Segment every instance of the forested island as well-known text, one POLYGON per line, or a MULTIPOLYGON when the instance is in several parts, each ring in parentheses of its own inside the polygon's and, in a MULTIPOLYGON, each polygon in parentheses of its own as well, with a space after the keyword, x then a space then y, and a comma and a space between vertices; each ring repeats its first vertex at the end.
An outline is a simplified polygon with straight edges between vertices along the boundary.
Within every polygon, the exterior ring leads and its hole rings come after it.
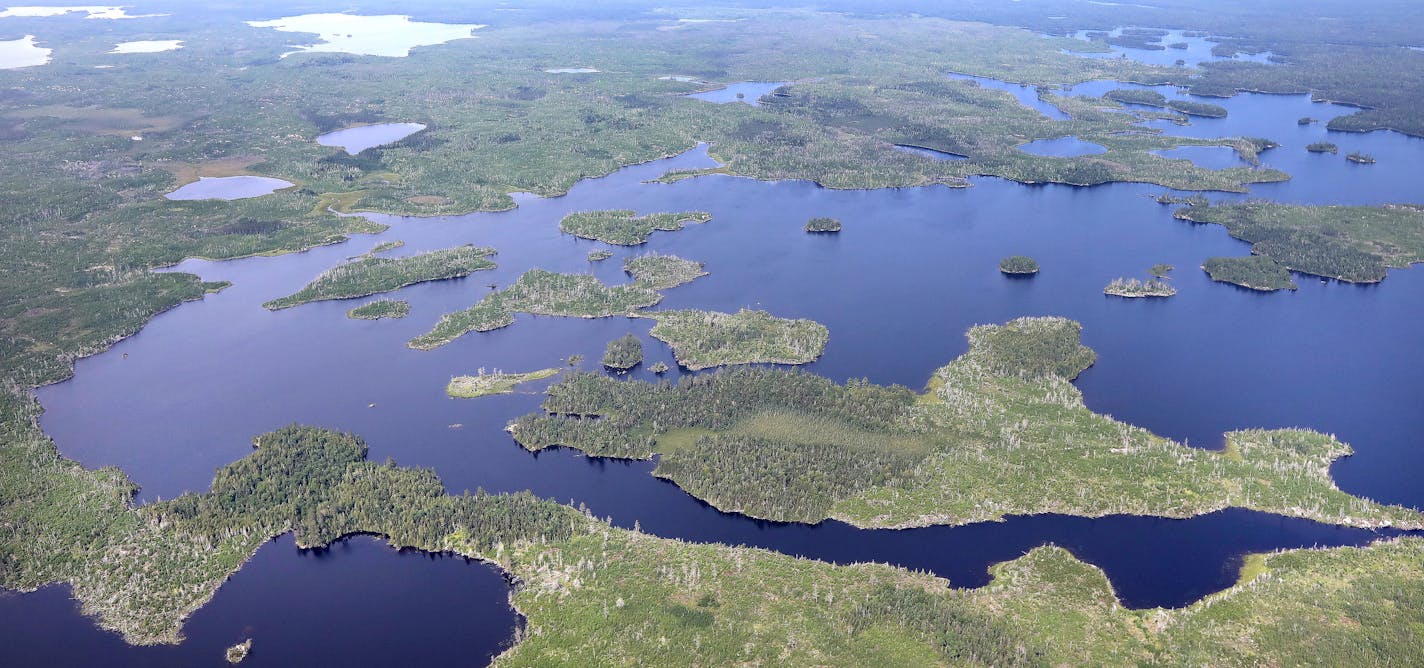
POLYGON ((719 508, 772 520, 816 522, 831 516, 862 527, 901 527, 994 520, 1009 514, 1060 513, 1095 516, 1120 513, 1185 517, 1237 506, 1345 525, 1424 527, 1424 516, 1415 510, 1378 504, 1340 492, 1329 478, 1329 464, 1351 450, 1333 437, 1306 430, 1246 430, 1228 433, 1224 451, 1191 448, 1088 410, 1070 380, 1095 361, 1094 353, 1079 343, 1079 324, 1058 318, 1030 318, 970 330, 970 352, 936 372, 925 394, 855 381, 840 385, 811 374, 760 368, 730 370, 684 378, 675 386, 616 381, 596 374, 573 374, 550 388, 544 414, 528 415, 510 425, 516 440, 531 450, 560 444, 598 456, 640 458, 661 455, 655 473, 719 508))
POLYGON ((1161 298, 1170 297, 1176 294, 1176 290, 1169 282, 1158 277, 1154 277, 1145 281, 1134 278, 1129 279, 1119 278, 1112 280, 1104 289, 1105 295, 1127 298, 1161 298))
POLYGON ((999 268, 1001 272, 1007 275, 1028 276, 1034 275, 1038 273, 1040 269, 1038 262, 1031 257, 1019 255, 1005 258, 999 264, 999 268))
POLYGON ((835 233, 840 232, 842 228, 842 224, 838 219, 827 217, 816 217, 810 219, 804 226, 804 231, 811 233, 835 233))
POLYGON ((605 210, 572 213, 562 218, 559 230, 579 237, 617 245, 633 246, 645 243, 654 231, 679 231, 687 224, 700 224, 711 220, 711 214, 698 211, 655 213, 639 216, 633 210, 605 210))
POLYGON ((397 319, 406 317, 410 311, 410 305, 407 301, 401 300, 381 299, 352 309, 347 312, 348 317, 353 319, 376 320, 386 318, 397 319))
POLYGON ((462 246, 403 258, 366 257, 340 265, 324 272, 301 290, 289 296, 266 302, 263 306, 274 311, 315 301, 356 298, 394 290, 418 283, 466 276, 477 271, 493 269, 496 264, 486 258, 496 253, 495 249, 462 246))
POLYGON ((1370 283, 1384 280, 1388 267, 1405 267, 1424 260, 1424 208, 1419 205, 1351 206, 1308 206, 1254 201, 1240 204, 1220 204, 1183 208, 1174 214, 1178 219, 1226 226, 1232 236, 1251 243, 1254 254, 1266 257, 1293 271, 1351 282, 1370 283))
POLYGON ((1254 290, 1266 292, 1281 290, 1294 290, 1298 288, 1287 269, 1271 258, 1257 255, 1242 257, 1216 257, 1207 259, 1202 266, 1212 280, 1228 283, 1254 290))
POLYGON ((644 356, 642 344, 640 340, 631 333, 608 343, 602 361, 604 367, 618 373, 625 373, 643 362, 644 356))

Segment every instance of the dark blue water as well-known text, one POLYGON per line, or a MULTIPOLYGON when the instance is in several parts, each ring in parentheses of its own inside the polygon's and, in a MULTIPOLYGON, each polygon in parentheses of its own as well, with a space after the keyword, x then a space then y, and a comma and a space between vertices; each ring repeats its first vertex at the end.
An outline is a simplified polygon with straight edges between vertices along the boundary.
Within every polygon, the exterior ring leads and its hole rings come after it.
POLYGON ((788 84, 790 82, 739 82, 725 85, 725 87, 705 92, 688 94, 688 97, 721 104, 737 102, 741 102, 754 106, 760 106, 760 99, 777 89, 788 84))
MULTIPOLYGON (((761 522, 718 512, 649 474, 653 464, 584 458, 566 450, 527 454, 502 429, 508 420, 538 408, 540 384, 521 394, 462 401, 444 397, 448 377, 485 368, 524 371, 558 365, 572 353, 597 361, 607 340, 631 332, 644 339, 649 363, 673 360, 665 346, 647 336, 649 321, 623 318, 592 320, 522 316, 510 328, 468 336, 431 353, 403 346, 446 312, 477 302, 490 284, 507 285, 528 267, 593 272, 609 283, 623 281, 620 258, 656 250, 702 261, 712 275, 671 291, 661 307, 724 310, 752 307, 826 323, 832 335, 824 357, 808 368, 832 379, 858 377, 921 388, 933 370, 965 351, 964 331, 974 324, 1049 313, 1078 319, 1100 362, 1077 381, 1090 407, 1195 445, 1218 446, 1223 431, 1243 427, 1307 426, 1338 434, 1358 451, 1333 469, 1342 489, 1388 502, 1424 506, 1424 452, 1417 435, 1424 432, 1424 358, 1418 351, 1424 271, 1396 270, 1379 286, 1357 286, 1303 279, 1294 293, 1261 295, 1210 282, 1196 267, 1207 257, 1248 252, 1219 227, 1184 224, 1148 197, 1160 187, 1118 184, 1085 189, 976 179, 974 187, 835 192, 794 180, 772 183, 718 176, 665 185, 643 183, 666 170, 711 165, 702 150, 579 184, 562 198, 519 197, 515 211, 436 219, 381 218, 392 230, 291 256, 182 264, 178 269, 235 284, 221 293, 168 312, 107 353, 80 361, 74 380, 40 390, 45 428, 65 454, 89 466, 117 464, 142 485, 144 501, 206 488, 214 468, 249 454, 251 436, 296 421, 355 431, 370 441, 372 458, 436 468, 450 489, 532 490, 543 497, 586 504, 597 515, 662 536, 748 544, 840 562, 873 560, 932 570, 964 586, 983 584, 985 567, 1048 541, 1103 567, 1129 606, 1180 605, 1231 583, 1241 553, 1285 547, 1365 543, 1377 534, 1236 510, 1191 519, 1019 517, 1001 523, 895 531, 860 531, 832 521, 816 527, 761 522), (498 269, 459 280, 412 286, 396 295, 413 305, 408 319, 370 322, 345 318, 353 302, 316 303, 271 314, 261 302, 291 292, 339 261, 394 238, 407 241, 399 255, 470 243, 498 247, 498 269), (715 218, 632 249, 612 247, 616 260, 590 265, 584 255, 604 245, 559 234, 556 221, 569 211, 627 207, 641 211, 705 209, 715 218), (1157 262, 1173 263, 1178 296, 1168 300, 1108 300, 1100 288, 1115 276, 1138 275, 1157 262), (996 268, 1000 257, 1034 255, 1044 269, 1033 281, 1006 280, 996 268), (800 227, 812 216, 835 216, 846 224, 840 235, 806 236, 800 227)), ((1270 186, 1270 196, 1287 201, 1409 201, 1416 191, 1408 180, 1391 176, 1398 165, 1420 160, 1420 141, 1381 132, 1349 139, 1379 143, 1378 179, 1337 182, 1332 162, 1302 160, 1292 183, 1270 186)), ((1217 134, 1257 134, 1258 124, 1309 134, 1323 129, 1252 111, 1250 105, 1300 105, 1299 97, 1239 96, 1217 134)), ((305 557, 278 546, 242 571, 201 614, 220 616, 223 630, 250 623, 243 607, 215 613, 242 577, 264 582, 305 557)), ((93 630, 49 591, 5 602, 7 612, 61 624, 45 643, 93 630)), ((455 607, 463 617, 499 629, 491 649, 510 631, 502 589, 455 607)), ((414 622, 392 626, 391 636, 422 632, 414 622)), ((238 632, 224 630, 214 648, 242 639, 238 632)), ((372 564, 365 577, 382 578, 390 566, 372 564)), ((270 630, 253 633, 261 653, 270 630)), ((1205 131, 1200 120, 1180 132, 1205 131)))
POLYGON ((0 640, 0 664, 11 666, 226 666, 225 648, 252 637, 254 647, 242 666, 343 665, 447 665, 456 656, 461 664, 484 665, 511 643, 518 616, 505 602, 509 586, 496 568, 460 558, 391 549, 381 540, 364 536, 351 537, 325 550, 298 551, 289 535, 264 546, 223 588, 214 600, 194 614, 184 628, 185 642, 176 646, 134 647, 82 617, 65 587, 55 585, 24 596, 0 594, 0 640), (474 601, 481 607, 477 615, 461 614, 474 601))
POLYGON ((1033 109, 1054 120, 1069 120, 1069 116, 1055 106, 1040 99, 1037 88, 1023 84, 1007 82, 991 78, 953 73, 948 75, 951 79, 963 81, 971 81, 982 87, 998 90, 1009 93, 1024 106, 1033 109))

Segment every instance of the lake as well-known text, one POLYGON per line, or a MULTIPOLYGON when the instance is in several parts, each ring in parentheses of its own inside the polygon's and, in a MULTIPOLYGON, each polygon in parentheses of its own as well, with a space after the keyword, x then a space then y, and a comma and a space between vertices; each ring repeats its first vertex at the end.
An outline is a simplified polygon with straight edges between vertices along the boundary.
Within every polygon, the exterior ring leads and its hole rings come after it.
POLYGON ((164 196, 171 200, 199 200, 208 199, 235 200, 263 196, 295 184, 276 178, 252 176, 233 176, 231 177, 202 177, 197 181, 185 185, 164 196))
MULTIPOLYGON (((807 369, 833 379, 861 378, 922 388, 934 369, 966 351, 968 327, 1029 315, 1063 315, 1080 321, 1099 361, 1076 381, 1091 408, 1194 445, 1215 448, 1235 428, 1305 426, 1336 434, 1357 452, 1332 468, 1341 489, 1385 502, 1424 506, 1424 450, 1416 446, 1423 429, 1424 361, 1418 353, 1424 270, 1394 270, 1381 285, 1357 286, 1302 277, 1295 293, 1259 294, 1212 282, 1197 268, 1206 257, 1248 253, 1219 226, 1185 224, 1150 198, 1160 187, 1121 183, 1088 188, 973 179, 973 187, 835 191, 798 181, 765 182, 716 175, 668 184, 644 183, 666 171, 714 165, 704 148, 579 183, 563 198, 518 197, 514 211, 426 219, 371 215, 391 230, 296 254, 221 262, 189 260, 174 268, 234 286, 168 312, 106 353, 79 361, 74 379, 38 390, 45 428, 64 454, 90 466, 119 465, 141 486, 143 502, 207 488, 214 468, 249 454, 252 436, 296 421, 357 432, 369 442, 371 459, 435 468, 449 490, 532 491, 659 536, 754 545, 839 562, 873 560, 932 570, 965 587, 984 584, 986 566, 1051 541, 1104 568, 1128 606, 1181 605, 1233 583, 1241 553, 1290 547, 1366 543, 1382 534, 1234 509, 1186 520, 1134 517, 1014 517, 1004 522, 898 531, 862 531, 834 521, 812 526, 771 523, 719 512, 649 474, 654 464, 584 457, 565 449, 528 454, 502 430, 508 420, 538 409, 543 382, 523 393, 463 401, 445 397, 447 379, 483 367, 522 372, 552 366, 575 353, 593 370, 607 341, 630 332, 642 339, 649 356, 633 377, 650 380, 649 364, 674 361, 666 346, 648 336, 649 320, 520 317, 507 329, 466 336, 432 353, 409 350, 404 341, 534 266, 624 282, 620 259, 654 251, 702 261, 711 275, 669 292, 658 308, 765 309, 778 316, 813 318, 831 330, 826 354, 807 369), (400 239, 402 256, 467 243, 496 247, 499 268, 463 279, 410 286, 395 294, 413 305, 405 320, 354 321, 344 312, 364 300, 316 303, 272 314, 259 304, 294 291, 324 270, 383 241, 400 239), (712 222, 654 236, 644 248, 610 247, 559 233, 557 221, 572 210, 709 210, 712 222), (1155 263, 1174 264, 1178 295, 1165 301, 1104 298, 1101 287, 1118 276, 1139 276, 1155 263), (1032 281, 1007 279, 996 269, 999 258, 1032 255, 1044 268, 1032 281), (814 216, 833 216, 845 223, 839 235, 805 235, 801 225, 814 216), (615 259, 589 266, 586 252, 611 249, 615 259)), ((1304 153, 1304 141, 1327 135, 1321 124, 1297 126, 1300 115, 1322 118, 1349 111, 1290 96, 1245 95, 1220 102, 1231 115, 1163 129, 1186 136, 1267 136, 1283 143, 1262 159, 1294 174, 1290 182, 1254 187, 1252 195, 1302 203, 1414 201, 1424 142, 1396 134, 1329 135, 1342 149, 1374 153, 1382 164, 1363 168, 1304 153)), ((427 572, 366 538, 346 542, 362 557, 314 559, 284 539, 266 547, 187 625, 190 636, 212 657, 254 625, 254 661, 289 629, 273 626, 273 610, 314 595, 284 573, 355 587, 427 572), (266 605, 245 606, 244 587, 270 587, 266 605)), ((116 647, 53 588, 0 602, 7 619, 51 620, 54 632, 11 623, 0 630, 0 663, 33 663, 36 656, 91 658, 116 647)), ((502 584, 430 608, 493 632, 473 642, 424 631, 430 616, 391 621, 390 638, 422 638, 449 661, 474 662, 513 632, 502 584)), ((436 559, 441 575, 402 585, 431 597, 493 575, 487 567, 436 559)), ((360 646, 359 628, 331 629, 314 617, 286 625, 319 634, 321 647, 360 646)), ((332 606, 358 609, 393 593, 358 588, 332 606)))
POLYGON ((688 94, 687 97, 721 104, 737 102, 741 102, 754 106, 760 106, 760 99, 777 89, 791 82, 740 82, 728 84, 723 88, 697 93, 688 94))
POLYGON ((335 131, 318 136, 316 140, 319 145, 343 148, 349 155, 355 155, 367 149, 396 142, 425 129, 425 125, 418 123, 385 123, 353 127, 335 131))

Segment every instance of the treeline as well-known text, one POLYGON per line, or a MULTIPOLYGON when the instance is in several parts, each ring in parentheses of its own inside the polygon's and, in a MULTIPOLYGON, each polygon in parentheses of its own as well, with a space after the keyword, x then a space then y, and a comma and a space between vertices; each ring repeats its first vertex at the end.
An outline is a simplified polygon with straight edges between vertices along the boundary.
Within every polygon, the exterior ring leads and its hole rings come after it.
POLYGON ((560 230, 579 237, 619 245, 633 246, 645 243, 654 231, 680 231, 685 224, 706 222, 711 219, 710 213, 698 211, 653 213, 638 217, 635 211, 623 209, 568 213, 560 222, 560 230))
POLYGON ((676 480, 692 495, 711 501, 722 510, 747 510, 760 517, 773 517, 781 521, 818 522, 830 515, 834 504, 863 490, 886 485, 924 459, 924 452, 901 452, 873 447, 848 447, 846 442, 796 442, 741 435, 715 434, 696 438, 694 453, 681 450, 662 455, 656 474, 676 480))
POLYGON ((891 627, 915 636, 933 645, 951 665, 1015 666, 1044 666, 1050 663, 1044 650, 1031 644, 1028 634, 1018 633, 1001 618, 996 619, 981 608, 954 596, 928 592, 922 588, 882 584, 873 591, 867 600, 857 606, 851 615, 852 632, 858 634, 872 627, 891 627))
POLYGON ((227 537, 239 534, 277 535, 291 529, 302 547, 324 546, 343 536, 356 532, 384 534, 396 545, 441 550, 446 537, 459 530, 472 544, 488 549, 501 542, 524 540, 556 540, 570 536, 578 521, 576 511, 525 494, 496 496, 484 494, 448 496, 434 471, 365 462, 366 445, 358 436, 295 424, 261 436, 255 453, 219 470, 208 494, 191 494, 143 507, 140 511, 149 521, 209 540, 214 546, 227 537))
POLYGON ((1298 287, 1292 279, 1288 270, 1271 258, 1257 255, 1242 257, 1215 257, 1207 259, 1202 266, 1212 280, 1234 284, 1239 286, 1261 291, 1271 291, 1285 289, 1294 289, 1298 287))
POLYGON ((970 349, 964 358, 977 366, 1000 375, 1035 377, 1055 375, 1071 380, 1095 362, 1096 352, 1080 343, 1081 325, 1075 321, 1056 317, 1039 318, 1021 318, 1002 325, 980 325, 969 330, 970 349))
POLYGON ((726 430, 744 418, 761 412, 781 410, 824 415, 865 430, 888 430, 898 425, 905 411, 913 405, 916 394, 900 386, 885 387, 854 380, 842 386, 814 374, 762 368, 742 368, 682 378, 678 384, 623 382, 598 374, 576 373, 550 388, 544 405, 547 415, 528 415, 515 421, 513 432, 517 441, 531 449, 563 444, 592 454, 629 457, 651 457, 654 436, 676 429, 726 430))
POLYGON ((287 308, 313 301, 361 297, 393 290, 417 283, 465 276, 476 271, 494 269, 495 263, 486 259, 497 252, 492 248, 479 248, 467 245, 403 258, 367 257, 337 266, 324 272, 297 293, 263 303, 264 308, 274 310, 287 308))
POLYGON ((1415 206, 1395 205, 1374 207, 1310 206, 1288 205, 1269 202, 1242 203, 1192 207, 1180 210, 1173 214, 1180 219, 1225 225, 1233 237, 1252 243, 1254 253, 1268 257, 1290 270, 1353 282, 1377 282, 1385 278, 1387 266, 1404 266, 1424 259, 1424 211, 1415 206))

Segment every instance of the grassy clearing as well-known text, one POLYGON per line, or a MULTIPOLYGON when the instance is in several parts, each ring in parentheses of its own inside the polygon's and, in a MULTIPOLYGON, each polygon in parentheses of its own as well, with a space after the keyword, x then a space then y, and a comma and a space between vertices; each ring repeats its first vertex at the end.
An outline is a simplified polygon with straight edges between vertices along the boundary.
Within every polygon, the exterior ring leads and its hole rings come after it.
POLYGON ((525 416, 511 425, 515 439, 530 450, 560 444, 602 456, 643 458, 662 453, 656 473, 720 508, 775 520, 813 522, 832 516, 865 527, 900 527, 995 520, 1010 514, 1060 513, 1091 516, 1131 514, 1185 517, 1235 506, 1353 526, 1424 526, 1424 517, 1414 510, 1378 504, 1340 492, 1329 478, 1329 464, 1351 450, 1333 437, 1305 430, 1243 430, 1228 434, 1226 451, 1193 449, 1088 410, 1070 380, 1095 360, 1093 352, 1079 343, 1077 323, 1044 317, 970 330, 970 352, 936 372, 925 394, 855 382, 840 386, 807 374, 767 369, 732 370, 684 379, 671 387, 577 374, 550 388, 544 414, 525 416))
POLYGON ((693 211, 674 213, 656 213, 639 216, 633 210, 606 210, 570 213, 560 221, 560 230, 579 237, 617 245, 633 246, 645 243, 654 231, 679 231, 687 224, 700 224, 711 220, 711 215, 705 212, 693 211))
POLYGON ((264 308, 275 310, 285 309, 314 301, 357 298, 394 290, 418 283, 466 276, 476 271, 493 269, 496 265, 486 258, 496 253, 495 249, 463 246, 402 258, 366 257, 340 265, 324 272, 297 293, 263 303, 264 308))
POLYGON ((409 302, 402 300, 383 299, 353 308, 347 312, 347 316, 353 319, 376 320, 387 318, 397 319, 406 317, 410 311, 410 306, 409 302))
POLYGON ((764 311, 743 309, 735 314, 689 310, 647 312, 657 323, 649 334, 671 345, 680 365, 695 370, 718 366, 755 363, 806 364, 821 356, 830 334, 825 326, 810 320, 778 318, 764 311))
POLYGON ((525 383, 548 378, 558 374, 562 369, 551 368, 527 373, 503 373, 498 371, 486 373, 482 368, 478 374, 453 377, 448 384, 446 390, 447 395, 458 398, 476 398, 489 395, 513 393, 515 386, 525 383))
POLYGON ((1290 270, 1350 282, 1377 282, 1385 279, 1387 267, 1405 267, 1424 260, 1424 208, 1418 205, 1352 206, 1306 206, 1257 201, 1245 203, 1187 207, 1176 212, 1175 217, 1193 222, 1222 224, 1227 227, 1232 236, 1253 244, 1253 253, 1270 258, 1290 270))

